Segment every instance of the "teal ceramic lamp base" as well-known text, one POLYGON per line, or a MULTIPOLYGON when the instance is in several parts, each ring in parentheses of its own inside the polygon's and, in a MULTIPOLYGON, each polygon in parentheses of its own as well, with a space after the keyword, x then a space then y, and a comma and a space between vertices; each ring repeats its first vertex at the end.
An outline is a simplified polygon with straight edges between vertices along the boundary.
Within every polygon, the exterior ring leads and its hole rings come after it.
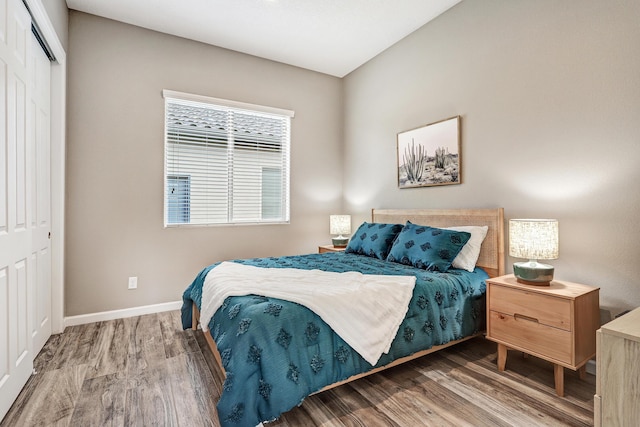
POLYGON ((554 267, 550 265, 540 263, 534 260, 532 260, 525 262, 518 262, 513 264, 514 275, 519 283, 540 286, 549 286, 551 281, 553 280, 554 271, 554 267))
POLYGON ((334 247, 340 247, 338 248, 346 247, 348 243, 349 239, 348 237, 343 237, 341 234, 340 236, 333 238, 332 239, 332 243, 334 247))

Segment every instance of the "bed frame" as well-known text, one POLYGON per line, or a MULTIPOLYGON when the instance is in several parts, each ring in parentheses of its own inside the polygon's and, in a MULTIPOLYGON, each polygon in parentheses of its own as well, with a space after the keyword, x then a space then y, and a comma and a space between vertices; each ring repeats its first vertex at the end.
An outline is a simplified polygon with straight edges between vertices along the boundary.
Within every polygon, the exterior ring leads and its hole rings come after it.
MULTIPOLYGON (((396 223, 403 224, 407 221, 420 225, 427 225, 437 227, 462 226, 466 225, 477 226, 488 226, 487 236, 483 242, 478 260, 476 265, 482 268, 492 277, 502 276, 505 272, 504 255, 504 208, 494 209, 456 209, 446 210, 424 209, 372 209, 372 222, 385 223, 396 223)), ((396 360, 388 364, 363 373, 357 374, 345 380, 328 385, 314 394, 319 393, 386 369, 443 349, 483 334, 481 333, 430 348, 396 360)), ((204 335, 221 371, 225 375, 219 351, 210 333, 206 332, 204 335)), ((192 329, 196 330, 199 322, 199 310, 194 302, 193 308, 192 329)))

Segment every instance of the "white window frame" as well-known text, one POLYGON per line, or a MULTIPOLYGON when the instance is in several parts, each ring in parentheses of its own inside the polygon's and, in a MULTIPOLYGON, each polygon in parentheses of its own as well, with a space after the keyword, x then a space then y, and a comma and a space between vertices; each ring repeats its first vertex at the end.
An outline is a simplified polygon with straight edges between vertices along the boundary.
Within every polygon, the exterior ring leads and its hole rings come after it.
MULTIPOLYGON (((162 93, 165 100, 164 159, 164 169, 163 220, 165 228, 204 226, 217 226, 259 224, 288 224, 290 219, 290 151, 291 147, 290 138, 290 119, 294 117, 294 112, 289 110, 210 97, 174 91, 165 89, 162 93), (262 210, 259 218, 243 219, 233 218, 233 191, 228 192, 230 199, 225 204, 227 211, 226 221, 212 221, 208 219, 204 222, 190 218, 188 223, 168 223, 168 216, 168 177, 176 174, 174 170, 169 170, 169 161, 168 156, 170 143, 167 118, 169 104, 179 104, 194 105, 200 108, 205 108, 209 106, 214 110, 222 110, 241 113, 275 116, 285 120, 286 126, 286 135, 283 140, 283 153, 282 166, 284 170, 283 183, 280 189, 282 196, 282 217, 277 219, 271 218, 262 219, 262 210)), ((229 151, 229 161, 226 166, 228 170, 233 163, 233 147, 229 151)), ((256 178, 262 179, 262 172, 259 172, 260 176, 256 175, 256 178)), ((232 144, 233 137, 229 137, 228 141, 232 144)))

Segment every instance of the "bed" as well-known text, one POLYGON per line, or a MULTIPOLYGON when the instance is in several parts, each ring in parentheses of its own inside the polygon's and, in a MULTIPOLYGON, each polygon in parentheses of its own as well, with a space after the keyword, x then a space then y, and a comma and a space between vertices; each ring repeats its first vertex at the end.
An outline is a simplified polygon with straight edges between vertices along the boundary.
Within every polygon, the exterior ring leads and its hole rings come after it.
MULTIPOLYGON (((419 210, 373 209, 371 222, 365 222, 354 235, 347 251, 284 257, 247 259, 213 264, 203 269, 183 294, 182 321, 184 329, 195 328, 201 323, 200 312, 211 311, 210 281, 228 268, 246 276, 228 276, 229 283, 246 281, 248 291, 217 295, 219 303, 203 326, 208 344, 225 377, 222 393, 217 406, 221 426, 253 426, 276 419, 284 412, 300 404, 306 397, 470 339, 482 333, 485 325, 485 279, 504 274, 503 208, 497 209, 419 210), (379 326, 390 314, 380 315, 375 303, 367 304, 349 327, 368 322, 372 329, 347 337, 334 331, 345 329, 339 322, 327 320, 321 309, 316 312, 297 302, 296 297, 282 298, 280 293, 252 291, 253 272, 261 274, 293 273, 302 276, 319 273, 317 280, 329 289, 334 277, 353 274, 373 284, 376 279, 398 282, 398 290, 380 299, 385 301, 402 292, 400 286, 402 280, 412 281, 411 288, 403 309, 398 315, 399 323, 378 358, 360 350, 360 343, 352 340, 375 338, 379 326), (470 235, 459 229, 441 231, 447 227, 487 227, 475 266, 458 268, 416 264, 410 254, 414 241, 406 238, 427 231, 435 236, 440 234, 464 247, 470 235), (356 238, 385 225, 397 225, 393 243, 385 253, 357 250, 356 238), (410 253, 408 258, 397 255, 410 253)), ((334 306, 347 305, 348 298, 336 297, 334 306)))

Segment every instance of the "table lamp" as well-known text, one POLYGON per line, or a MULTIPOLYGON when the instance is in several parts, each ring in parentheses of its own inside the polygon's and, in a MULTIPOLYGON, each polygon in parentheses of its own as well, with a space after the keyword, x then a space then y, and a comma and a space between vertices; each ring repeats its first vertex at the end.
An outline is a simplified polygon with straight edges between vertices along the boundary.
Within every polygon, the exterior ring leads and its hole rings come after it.
POLYGON ((513 263, 514 274, 518 282, 531 285, 548 286, 553 279, 554 267, 550 265, 539 263, 538 259, 548 260, 558 258, 559 247, 558 240, 558 221, 554 219, 510 219, 509 224, 509 255, 518 258, 526 258, 530 261, 513 263))
POLYGON ((351 215, 330 215, 330 234, 339 236, 332 238, 332 242, 335 247, 346 247, 350 238, 342 236, 350 234, 351 230, 351 215))

